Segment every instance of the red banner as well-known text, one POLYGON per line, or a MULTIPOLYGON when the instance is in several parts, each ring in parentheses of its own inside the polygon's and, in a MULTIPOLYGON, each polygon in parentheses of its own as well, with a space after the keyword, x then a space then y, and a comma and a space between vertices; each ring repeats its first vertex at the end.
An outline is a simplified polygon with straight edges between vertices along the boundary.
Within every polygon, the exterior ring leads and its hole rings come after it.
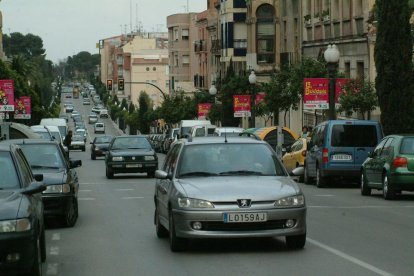
POLYGON ((256 96, 256 100, 255 104, 258 105, 262 102, 263 102, 265 97, 265 93, 258 93, 256 96))
POLYGON ((0 111, 14 111, 14 81, 12 80, 0 80, 0 111))
POLYGON ((14 118, 17 119, 31 119, 31 97, 29 96, 23 96, 16 100, 15 105, 15 113, 14 118))
POLYGON ((335 103, 338 104, 339 102, 339 98, 343 91, 343 88, 346 83, 352 79, 346 78, 338 78, 336 79, 335 94, 335 103))
POLYGON ((328 109, 329 105, 329 80, 325 78, 304 78, 304 109, 328 109))
POLYGON ((250 117, 251 115, 251 96, 249 95, 235 95, 233 96, 234 100, 234 117, 250 117))
POLYGON ((199 120, 201 118, 199 117, 204 118, 207 116, 211 109, 212 105, 213 104, 207 103, 205 104, 198 104, 198 116, 199 120))

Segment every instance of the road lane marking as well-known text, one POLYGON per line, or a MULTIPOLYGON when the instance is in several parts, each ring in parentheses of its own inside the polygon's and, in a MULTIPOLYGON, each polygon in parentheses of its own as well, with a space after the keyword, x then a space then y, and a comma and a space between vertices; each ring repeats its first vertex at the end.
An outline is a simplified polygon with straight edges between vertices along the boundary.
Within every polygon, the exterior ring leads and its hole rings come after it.
POLYGON ((58 263, 49 263, 47 267, 47 271, 46 274, 49 275, 57 275, 58 273, 58 263))
POLYGON ((307 241, 314 245, 332 253, 337 256, 347 260, 366 269, 383 276, 391 276, 394 275, 390 273, 380 269, 367 263, 360 260, 345 253, 335 249, 329 246, 319 242, 310 238, 307 238, 307 241))
POLYGON ((55 241, 59 241, 61 238, 60 233, 53 233, 52 236, 52 240, 55 241))
POLYGON ((122 199, 128 200, 129 199, 142 199, 145 197, 122 197, 122 199))
POLYGON ((320 195, 315 195, 313 196, 322 197, 332 197, 336 195, 328 194, 318 194, 320 195))
POLYGON ((376 205, 372 205, 352 206, 336 206, 316 205, 309 205, 306 207, 310 208, 321 209, 371 209, 390 208, 390 209, 397 208, 414 208, 414 205, 393 206, 376 205))
POLYGON ((79 192, 92 192, 92 190, 79 190, 79 192))
POLYGON ((96 199, 94 198, 78 198, 79 201, 93 201, 96 199))
POLYGON ((52 255, 59 255, 59 251, 60 251, 59 247, 55 246, 54 246, 50 247, 50 249, 49 254, 52 255))
POLYGON ((116 189, 116 191, 133 191, 136 189, 116 189))

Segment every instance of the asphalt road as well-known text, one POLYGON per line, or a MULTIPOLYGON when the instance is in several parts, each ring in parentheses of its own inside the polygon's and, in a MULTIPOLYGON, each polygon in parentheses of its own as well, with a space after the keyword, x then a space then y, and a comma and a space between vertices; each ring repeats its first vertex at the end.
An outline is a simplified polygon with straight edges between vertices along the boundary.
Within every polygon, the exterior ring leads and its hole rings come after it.
MULTIPOLYGON (((70 151, 71 159, 82 159, 83 165, 78 170, 80 180, 79 203, 79 220, 73 228, 63 228, 58 225, 49 224, 46 232, 47 244, 47 261, 44 266, 44 275, 78 276, 89 275, 111 276, 148 275, 414 275, 413 257, 414 253, 414 193, 405 193, 395 201, 386 201, 382 199, 379 192, 370 197, 362 197, 358 189, 350 185, 339 184, 333 188, 318 189, 314 186, 301 184, 306 197, 308 209, 308 237, 305 249, 296 251, 287 249, 283 239, 260 239, 204 240, 191 242, 188 251, 181 253, 172 253, 169 248, 168 239, 157 239, 153 219, 154 206, 153 197, 155 180, 142 175, 117 175, 111 180, 106 179, 103 157, 92 162, 88 145, 86 152, 70 151)), ((75 107, 86 116, 89 112, 90 107, 81 105, 81 100, 75 100, 75 107)), ((117 133, 109 119, 105 119, 108 133, 117 133)), ((160 163, 164 159, 164 155, 160 153, 160 163)), ((90 137, 95 135, 90 127, 90 137)))

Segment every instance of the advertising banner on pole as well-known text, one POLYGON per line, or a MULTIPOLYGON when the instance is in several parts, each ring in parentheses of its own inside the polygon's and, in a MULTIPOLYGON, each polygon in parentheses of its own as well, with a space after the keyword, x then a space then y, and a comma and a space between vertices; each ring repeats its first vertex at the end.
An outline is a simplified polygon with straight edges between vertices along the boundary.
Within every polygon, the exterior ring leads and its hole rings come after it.
POLYGON ((14 114, 15 112, 14 118, 17 119, 31 119, 31 97, 29 96, 23 96, 16 100, 15 105, 15 109, 14 114))
POLYGON ((3 112, 14 111, 14 81, 12 80, 0 80, 0 112, 3 112))
POLYGON ((262 102, 263 102, 265 97, 265 93, 259 93, 256 95, 256 99, 255 104, 258 105, 262 102))
POLYGON ((234 100, 234 117, 250 117, 251 115, 251 96, 249 95, 235 95, 233 96, 234 100))
POLYGON ((311 110, 320 109, 329 109, 329 79, 325 78, 304 78, 304 109, 313 109, 311 110))
POLYGON ((198 104, 198 118, 201 119, 205 119, 208 115, 209 111, 210 112, 212 105, 211 103, 207 103, 203 104, 198 104))

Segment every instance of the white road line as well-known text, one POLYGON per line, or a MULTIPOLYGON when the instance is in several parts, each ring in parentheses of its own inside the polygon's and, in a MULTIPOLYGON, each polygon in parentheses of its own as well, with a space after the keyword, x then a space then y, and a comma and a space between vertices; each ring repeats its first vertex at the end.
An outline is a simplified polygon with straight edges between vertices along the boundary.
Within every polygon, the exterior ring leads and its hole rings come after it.
POLYGON ((55 246, 51 246, 50 249, 49 254, 52 255, 59 255, 59 251, 60 251, 59 247, 55 246))
POLYGON ((52 241, 59 241, 61 238, 60 233, 53 233, 52 236, 52 241))
POLYGON ((92 190, 79 190, 79 192, 92 192, 92 190))
POLYGON ((327 194, 318 194, 320 195, 315 195, 313 196, 322 197, 332 197, 335 195, 327 194))
POLYGON ((309 205, 306 207, 310 208, 321 209, 378 209, 383 208, 387 209, 404 208, 414 208, 414 205, 398 206, 391 206, 375 205, 349 206, 336 206, 316 205, 309 205))
POLYGON ((94 198, 78 198, 79 201, 93 201, 96 199, 94 198))
POLYGON ((46 274, 49 275, 57 275, 58 273, 58 263, 48 263, 47 270, 46 274))
POLYGON ((390 273, 373 266, 358 259, 340 251, 333 248, 317 241, 307 237, 307 241, 314 245, 319 247, 332 253, 337 256, 347 260, 366 269, 383 276, 391 276, 394 275, 390 273))
POLYGON ((145 197, 122 197, 122 199, 128 200, 129 199, 142 199, 145 197))
POLYGON ((116 189, 116 191, 133 191, 136 189, 116 189))

